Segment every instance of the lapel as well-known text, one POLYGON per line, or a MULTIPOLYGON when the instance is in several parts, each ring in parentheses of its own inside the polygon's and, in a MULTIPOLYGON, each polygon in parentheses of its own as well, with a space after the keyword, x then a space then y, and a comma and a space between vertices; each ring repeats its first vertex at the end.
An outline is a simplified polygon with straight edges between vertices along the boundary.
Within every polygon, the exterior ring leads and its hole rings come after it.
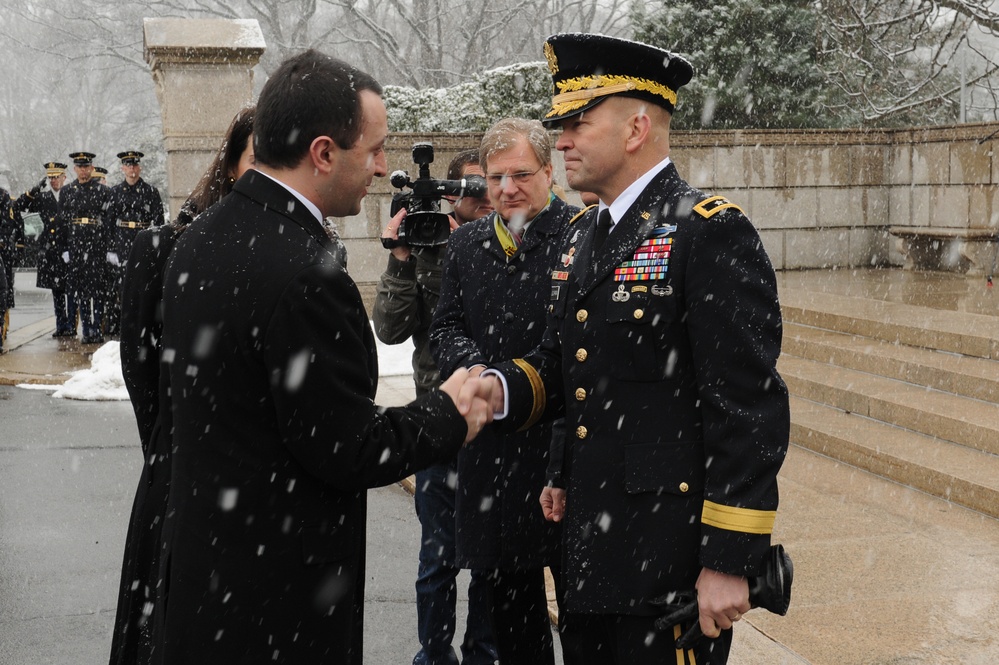
MULTIPOLYGON (((606 278, 619 265, 633 255, 640 243, 650 236, 652 230, 657 224, 662 213, 662 202, 679 181, 679 176, 672 162, 653 179, 614 227, 597 256, 593 257, 581 287, 581 295, 585 295, 606 278)), ((584 258, 592 255, 592 245, 597 217, 596 208, 587 215, 585 233, 579 251, 584 258)))
POLYGON ((278 215, 300 227, 336 258, 337 254, 336 245, 316 218, 293 194, 270 178, 250 168, 234 185, 232 191, 240 193, 259 205, 268 213, 278 215))
POLYGON ((564 215, 564 210, 567 205, 563 200, 556 196, 552 201, 547 211, 541 216, 533 221, 518 249, 518 253, 528 253, 540 245, 546 243, 551 235, 559 232, 561 221, 564 215))
MULTIPOLYGON (((546 242, 551 235, 559 232, 561 222, 567 205, 561 198, 555 197, 546 211, 532 222, 513 258, 529 252, 546 242)), ((499 260, 506 263, 507 256, 495 231, 495 221, 497 213, 493 212, 486 217, 487 223, 475 227, 472 237, 499 260)))

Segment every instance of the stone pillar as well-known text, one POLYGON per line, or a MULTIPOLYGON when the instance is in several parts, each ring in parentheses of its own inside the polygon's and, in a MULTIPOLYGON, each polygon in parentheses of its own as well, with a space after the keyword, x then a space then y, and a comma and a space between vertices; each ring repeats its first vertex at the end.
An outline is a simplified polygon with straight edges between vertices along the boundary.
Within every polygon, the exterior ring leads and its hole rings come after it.
POLYGON ((154 79, 162 117, 168 181, 170 214, 174 217, 212 160, 233 117, 242 108, 253 102, 253 69, 266 48, 257 20, 146 18, 144 22, 144 54, 154 79))

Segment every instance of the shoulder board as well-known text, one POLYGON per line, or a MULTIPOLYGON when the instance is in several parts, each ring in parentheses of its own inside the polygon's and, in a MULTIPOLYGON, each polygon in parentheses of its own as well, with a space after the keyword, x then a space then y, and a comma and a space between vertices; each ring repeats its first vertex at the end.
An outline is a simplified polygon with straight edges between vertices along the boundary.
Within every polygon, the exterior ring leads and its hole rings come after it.
POLYGON ((694 206, 693 210, 707 220, 724 209, 733 208, 745 214, 743 210, 737 205, 728 201, 723 196, 714 196, 703 200, 694 206))
POLYGON ((569 220, 568 224, 571 225, 573 224, 592 208, 597 207, 598 204, 593 204, 584 208, 573 217, 569 220))

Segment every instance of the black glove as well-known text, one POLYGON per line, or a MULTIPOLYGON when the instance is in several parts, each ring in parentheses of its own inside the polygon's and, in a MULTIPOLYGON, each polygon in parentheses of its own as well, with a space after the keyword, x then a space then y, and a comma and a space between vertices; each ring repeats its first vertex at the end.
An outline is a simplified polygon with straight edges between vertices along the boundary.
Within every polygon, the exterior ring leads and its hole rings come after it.
POLYGON ((41 191, 44 187, 47 181, 47 178, 43 178, 37 185, 30 189, 28 193, 31 198, 36 197, 41 191))
MULTIPOLYGON (((793 563, 781 544, 771 546, 763 574, 749 580, 749 600, 752 608, 760 607, 783 617, 788 610, 793 576, 793 563)), ((703 636, 699 622, 699 610, 696 591, 683 591, 670 593, 652 600, 651 604, 663 607, 667 612, 655 621, 656 629, 665 630, 677 624, 692 623, 691 627, 678 638, 675 648, 683 650, 691 648, 695 642, 703 636)))

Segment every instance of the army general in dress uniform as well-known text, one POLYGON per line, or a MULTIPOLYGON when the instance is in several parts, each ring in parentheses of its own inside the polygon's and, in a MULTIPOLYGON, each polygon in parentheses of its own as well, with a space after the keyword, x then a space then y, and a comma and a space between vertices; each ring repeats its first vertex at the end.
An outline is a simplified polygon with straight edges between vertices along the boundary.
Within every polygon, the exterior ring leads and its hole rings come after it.
POLYGON ((59 215, 61 222, 69 229, 68 272, 68 282, 77 304, 82 328, 82 343, 87 344, 103 343, 102 320, 108 237, 103 220, 109 200, 109 189, 92 178, 94 153, 82 151, 70 154, 78 180, 66 186, 62 195, 59 215))
POLYGON ((647 45, 595 35, 553 35, 544 46, 554 84, 553 105, 544 121, 563 128, 556 147, 564 153, 568 183, 576 190, 596 193, 600 202, 572 227, 551 278, 550 313, 542 345, 522 358, 495 366, 506 382, 506 428, 525 428, 543 419, 565 414, 564 488, 546 488, 541 499, 546 515, 563 523, 565 611, 563 646, 577 649, 584 662, 595 664, 726 663, 733 625, 750 608, 747 579, 763 572, 778 504, 777 477, 789 443, 788 392, 775 367, 781 345, 781 318, 774 272, 755 228, 737 205, 688 186, 669 158, 669 127, 678 89, 692 78, 692 66, 682 57, 647 45), (676 650, 675 640, 688 625, 657 631, 654 621, 664 611, 655 601, 668 593, 697 590, 702 638, 692 649, 676 650))
POLYGON ((125 265, 136 235, 143 229, 164 224, 164 209, 159 191, 141 177, 141 160, 144 154, 135 149, 117 153, 125 180, 111 188, 110 202, 104 219, 110 239, 107 256, 108 266, 108 292, 106 296, 104 329, 107 334, 117 335, 120 327, 121 305, 120 299, 121 285, 125 265))
POLYGON ((44 226, 39 239, 36 278, 36 287, 51 290, 56 321, 56 329, 52 337, 75 336, 77 312, 73 294, 67 285, 69 250, 69 228, 59 214, 62 190, 66 177, 67 164, 55 161, 44 163, 46 175, 37 185, 18 197, 16 204, 21 211, 38 213, 44 226))

